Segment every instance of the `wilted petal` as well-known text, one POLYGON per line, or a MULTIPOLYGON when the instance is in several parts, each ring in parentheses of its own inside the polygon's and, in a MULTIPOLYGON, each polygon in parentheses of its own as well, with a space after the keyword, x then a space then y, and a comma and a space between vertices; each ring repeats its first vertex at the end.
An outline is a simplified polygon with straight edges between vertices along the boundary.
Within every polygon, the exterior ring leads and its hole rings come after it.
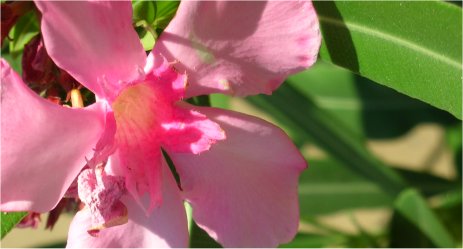
POLYGON ((78 192, 80 200, 90 209, 92 217, 92 223, 88 230, 96 234, 102 229, 127 223, 127 209, 124 204, 120 202, 120 198, 124 195, 125 191, 124 181, 124 177, 120 176, 115 176, 109 175, 105 172, 103 164, 96 166, 98 167, 85 169, 81 172, 78 178, 78 192))
POLYGON ((56 64, 67 71, 77 80, 101 97, 103 93, 114 94, 115 88, 120 87, 119 82, 130 82, 138 79, 143 72, 146 56, 143 48, 135 31, 132 26, 132 9, 130 1, 104 1, 79 2, 65 1, 36 1, 36 5, 42 13, 42 31, 46 49, 56 64))
POLYGON ((306 162, 291 141, 283 131, 277 127, 260 119, 242 114, 213 108, 202 108, 198 110, 220 125, 227 135, 227 139, 216 144, 209 150, 198 155, 174 153, 169 153, 180 176, 183 192, 187 201, 191 203, 193 210, 193 217, 200 227, 204 228, 208 233, 225 247, 273 247, 291 240, 296 233, 299 221, 298 198, 297 188, 299 175, 306 166, 306 162))
POLYGON ((288 75, 303 70, 315 62, 320 44, 319 25, 315 11, 310 1, 252 1, 247 2, 219 1, 186 1, 181 3, 175 17, 156 43, 154 51, 163 55, 170 61, 177 61, 181 64, 175 65, 181 72, 186 71, 189 78, 190 86, 187 90, 187 96, 191 96, 219 92, 240 95, 248 95, 262 93, 270 93, 279 86, 288 75))
POLYGON ((102 106, 96 105, 83 109, 73 109, 60 106, 39 97, 24 84, 18 74, 11 69, 7 62, 1 59, 1 190, 1 211, 12 211, 27 210, 39 212, 46 212, 53 208, 58 202, 86 162, 84 156, 90 156, 103 130, 104 122, 104 110, 102 106))
MULTIPOLYGON (((92 237, 86 232, 91 223, 91 218, 89 210, 85 209, 78 212, 71 224, 68 237, 68 242, 67 247, 91 248, 94 247, 119 247, 123 248, 134 247, 149 247, 153 248, 162 247, 188 247, 188 236, 186 215, 178 188, 172 175, 167 166, 163 165, 162 205, 154 210, 148 217, 145 213, 132 197, 127 196, 124 202, 128 209, 129 220, 126 224, 105 229, 99 232, 98 237, 92 237)), ((145 203, 149 202, 148 198, 144 198, 145 203)))

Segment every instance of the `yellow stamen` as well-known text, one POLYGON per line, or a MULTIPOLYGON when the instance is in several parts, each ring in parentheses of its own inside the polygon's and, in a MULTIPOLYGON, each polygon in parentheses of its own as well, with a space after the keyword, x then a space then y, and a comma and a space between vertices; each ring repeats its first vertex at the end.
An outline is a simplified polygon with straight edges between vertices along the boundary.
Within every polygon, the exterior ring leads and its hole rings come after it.
POLYGON ((83 108, 84 106, 82 96, 79 90, 77 89, 72 89, 70 93, 71 103, 72 107, 77 108, 83 108))

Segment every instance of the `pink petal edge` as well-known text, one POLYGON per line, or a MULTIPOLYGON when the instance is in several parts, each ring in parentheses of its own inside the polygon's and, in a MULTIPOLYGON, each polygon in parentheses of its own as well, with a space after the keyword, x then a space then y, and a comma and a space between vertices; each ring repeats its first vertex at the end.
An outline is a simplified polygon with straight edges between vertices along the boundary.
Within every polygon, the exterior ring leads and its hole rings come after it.
MULTIPOLYGON (((102 230, 97 237, 93 237, 88 234, 86 228, 91 225, 90 217, 90 213, 87 208, 78 212, 71 224, 68 235, 68 248, 117 247, 127 248, 132 247, 144 247, 148 248, 169 247, 182 247, 184 248, 188 246, 188 235, 186 214, 181 196, 176 183, 167 165, 163 161, 162 170, 163 180, 162 188, 163 202, 161 206, 157 208, 147 217, 145 213, 131 196, 126 196, 123 201, 128 209, 129 220, 127 224, 117 226, 102 230)), ((150 203, 146 195, 142 202, 150 203)))
POLYGON ((197 155, 168 152, 172 159, 180 176, 184 197, 191 205, 193 209, 193 217, 197 224, 225 247, 273 247, 292 240, 297 232, 299 218, 298 195, 298 178, 300 174, 306 167, 306 161, 284 132, 279 128, 263 120, 250 116, 230 111, 213 108, 197 108, 202 113, 222 127, 228 136, 226 140, 217 142, 210 150, 197 155))
POLYGON ((42 13, 42 21, 41 28, 46 48, 50 56, 58 66, 70 73, 73 77, 100 97, 113 98, 125 83, 129 83, 142 79, 146 56, 144 50, 136 33, 132 26, 132 7, 130 1, 90 1, 86 2, 56 1, 35 1, 36 5, 42 13))
POLYGON ((321 39, 317 15, 310 1, 241 1, 237 2, 229 1, 182 1, 173 20, 161 35, 153 50, 155 54, 160 54, 166 57, 168 61, 179 61, 175 66, 179 71, 186 72, 189 78, 189 86, 186 93, 187 97, 213 93, 220 93, 244 96, 262 93, 269 94, 279 86, 288 75, 301 71, 310 66, 316 61, 321 39))
POLYGON ((105 109, 103 105, 95 104, 85 109, 73 109, 60 106, 41 98, 26 86, 18 74, 14 72, 5 60, 1 59, 1 163, 1 211, 26 211, 47 212, 55 206, 86 163, 85 157, 90 156, 103 130, 105 109))

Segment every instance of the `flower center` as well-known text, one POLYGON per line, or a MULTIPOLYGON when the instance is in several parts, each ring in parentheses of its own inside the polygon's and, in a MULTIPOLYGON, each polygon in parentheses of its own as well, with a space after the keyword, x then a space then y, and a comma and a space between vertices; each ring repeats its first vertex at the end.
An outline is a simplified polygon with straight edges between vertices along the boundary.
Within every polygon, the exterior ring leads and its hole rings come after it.
POLYGON ((169 116, 172 108, 159 89, 151 81, 146 81, 126 88, 122 91, 112 104, 112 106, 117 127, 115 137, 120 161, 120 165, 122 172, 125 177, 127 189, 132 196, 136 198, 143 196, 145 192, 150 194, 150 210, 161 203, 160 183, 161 181, 160 165, 161 161, 160 138, 160 134, 161 124, 165 118, 169 116))
POLYGON ((155 123, 156 119, 155 117, 156 113, 153 109, 155 108, 154 103, 156 100, 156 94, 153 88, 145 83, 141 83, 131 86, 123 90, 121 94, 116 98, 112 105, 116 121, 118 128, 124 126, 124 124, 128 124, 142 130, 149 130, 155 123))

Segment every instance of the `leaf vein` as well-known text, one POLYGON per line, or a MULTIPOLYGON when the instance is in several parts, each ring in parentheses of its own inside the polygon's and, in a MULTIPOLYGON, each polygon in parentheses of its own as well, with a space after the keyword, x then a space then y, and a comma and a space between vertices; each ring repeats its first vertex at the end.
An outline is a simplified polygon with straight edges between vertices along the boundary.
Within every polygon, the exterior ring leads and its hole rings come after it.
POLYGON ((426 55, 449 65, 458 69, 461 69, 461 62, 456 61, 444 56, 436 51, 426 48, 408 40, 401 38, 385 32, 380 32, 362 25, 350 22, 343 22, 337 19, 332 18, 325 16, 319 16, 320 22, 324 22, 344 28, 347 27, 349 30, 367 34, 390 42, 395 43, 413 50, 426 55))

